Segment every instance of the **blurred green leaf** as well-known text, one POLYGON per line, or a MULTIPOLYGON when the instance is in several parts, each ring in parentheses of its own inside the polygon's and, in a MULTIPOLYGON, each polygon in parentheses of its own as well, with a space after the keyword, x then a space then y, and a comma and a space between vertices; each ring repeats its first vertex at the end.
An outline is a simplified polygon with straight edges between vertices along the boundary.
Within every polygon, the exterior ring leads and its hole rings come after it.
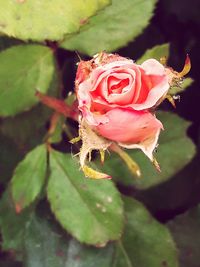
POLYGON ((147 190, 139 190, 133 193, 136 198, 147 206, 155 216, 158 216, 162 221, 166 221, 172 218, 176 213, 184 211, 188 207, 194 206, 199 200, 199 190, 200 184, 199 173, 200 175, 199 166, 199 155, 196 155, 192 161, 167 181, 160 184, 154 187, 147 188, 147 190))
POLYGON ((46 126, 47 121, 50 117, 52 110, 46 107, 42 104, 37 104, 39 105, 34 106, 31 110, 21 113, 13 117, 8 117, 3 119, 0 123, 0 132, 4 135, 8 137, 13 141, 20 151, 26 152, 33 148, 37 145, 42 143, 45 134, 47 130, 45 126, 46 126))
POLYGON ((125 198, 126 224, 125 230, 123 236, 120 241, 114 242, 103 248, 96 248, 78 243, 75 239, 71 239, 62 232, 58 225, 54 223, 47 207, 41 204, 35 213, 26 213, 16 214, 13 207, 8 194, 6 193, 0 203, 0 210, 1 214, 0 221, 0 226, 2 231, 3 241, 2 245, 4 250, 14 249, 19 254, 20 252, 24 260, 24 266, 31 267, 49 266, 54 267, 60 267, 65 266, 72 267, 91 267, 95 266, 100 267, 131 267, 147 267, 159 267, 164 266, 173 267, 177 267, 177 252, 171 236, 167 228, 163 225, 159 223, 153 218, 142 204, 133 199, 125 198))
POLYGON ((68 267, 75 267, 73 266, 80 267, 112 267, 113 256, 114 250, 114 243, 107 244, 106 247, 102 248, 97 248, 81 244, 77 241, 75 239, 71 239, 69 243, 68 254, 66 265, 68 267))
POLYGON ((126 167, 127 166, 122 167, 122 163, 120 159, 117 155, 113 154, 108 158, 105 161, 103 168, 104 171, 109 174, 115 179, 121 183, 128 185, 133 185, 139 189, 146 189, 164 182, 170 179, 188 164, 189 164, 195 155, 196 151, 195 146, 191 140, 187 135, 187 129, 190 123, 181 118, 174 114, 167 112, 158 112, 157 116, 163 124, 165 130, 161 132, 161 135, 159 139, 159 146, 155 155, 159 163, 161 168, 161 172, 158 172, 145 155, 139 150, 125 150, 139 165, 141 169, 142 174, 141 178, 133 177, 126 167))
POLYGON ((26 156, 18 165, 15 170, 11 181, 12 193, 13 200, 15 204, 16 211, 19 212, 23 209, 31 204, 36 198, 40 194, 42 187, 44 184, 47 168, 47 164, 46 149, 45 144, 37 147, 26 155, 26 156))
POLYGON ((41 218, 37 214, 33 214, 30 222, 24 230, 24 267, 42 267, 46 266, 53 267, 62 267, 66 266, 65 263, 68 256, 68 240, 66 236, 62 236, 62 232, 58 232, 48 217, 46 219, 45 217, 41 218))
POLYGON ((0 53, 0 116, 12 116, 16 114, 29 109, 39 101, 35 96, 36 88, 37 89, 44 93, 48 91, 55 69, 54 63, 53 52, 48 48, 43 46, 37 45, 19 45, 7 49, 0 53))
POLYGON ((0 135, 0 179, 0 184, 3 183, 3 184, 7 182, 11 177, 14 169, 19 161, 21 160, 23 156, 23 152, 19 150, 16 144, 9 138, 8 137, 1 134, 0 135))
POLYGON ((113 0, 112 4, 95 16, 90 19, 89 24, 82 27, 80 33, 75 35, 67 36, 65 40, 61 43, 61 47, 71 50, 77 50, 85 54, 92 56, 97 53, 104 50, 108 52, 113 51, 125 45, 130 41, 134 40, 142 31, 148 24, 153 14, 153 12, 156 2, 156 0, 147 1, 143 0, 113 0))
POLYGON ((5 194, 3 198, 0 202, 0 210, 1 214, 0 221, 0 226, 2 231, 3 239, 2 245, 4 250, 9 250, 14 249, 19 255, 23 256, 24 262, 23 266, 30 267, 41 267, 45 266, 58 267, 62 267, 66 266, 70 267, 74 266, 89 267, 97 266, 98 267, 111 267, 113 247, 112 244, 104 248, 94 248, 90 246, 85 246, 70 238, 64 233, 52 219, 52 218, 47 207, 41 204, 39 208, 40 212, 28 214, 16 214, 8 194, 5 194))
POLYGON ((58 115, 58 121, 57 119, 56 127, 53 133, 51 134, 50 135, 50 142, 52 143, 56 143, 61 141, 62 139, 62 133, 65 127, 65 123, 66 119, 64 116, 60 115, 59 117, 58 115))
POLYGON ((14 205, 13 204, 11 196, 11 193, 8 189, 3 195, 3 196, 0 201, 0 224, 2 239, 1 245, 3 250, 14 250, 20 254, 21 254, 23 246, 24 239, 23 238, 25 225, 30 221, 30 215, 29 211, 26 210, 26 211, 19 214, 16 214, 14 205))
POLYGON ((135 200, 130 198, 124 198, 127 221, 124 234, 122 237, 121 241, 119 241, 116 249, 115 258, 113 262, 113 266, 118 267, 130 267, 128 266, 137 267, 159 267, 163 266, 172 267, 178 267, 177 253, 175 245, 169 231, 166 227, 155 220, 146 209, 142 204, 135 200))
POLYGON ((45 266, 58 267, 64 267, 68 251, 67 247, 68 243, 68 239, 63 233, 55 224, 52 220, 51 216, 46 206, 43 206, 40 212, 34 212, 26 211, 16 215, 8 190, 4 195, 0 202, 0 210, 1 214, 0 219, 0 225, 2 236, 2 246, 3 250, 12 251, 13 255, 17 256, 18 259, 23 260, 23 266, 30 267, 41 267, 45 266))
POLYGON ((180 266, 183 267, 194 267, 199 265, 199 259, 200 237, 200 206, 196 206, 198 207, 192 209, 186 213, 182 215, 177 216, 176 218, 168 223, 168 226, 172 233, 177 244, 177 246, 179 250, 180 262, 180 266))
POLYGON ((152 58, 156 58, 154 59, 160 60, 160 58, 165 57, 166 57, 167 60, 169 56, 169 50, 170 48, 168 43, 164 44, 155 46, 152 48, 147 50, 141 58, 137 60, 137 64, 141 64, 142 63, 146 60, 152 58))
POLYGON ((188 87, 192 84, 194 80, 191 78, 187 78, 183 80, 182 84, 178 87, 174 86, 175 87, 170 88, 169 92, 171 95, 175 95, 183 92, 188 87))
POLYGON ((77 1, 65 0, 58 0, 50 3, 48 0, 30 0, 28 1, 24 0, 8 1, 0 0, 1 9, 0 12, 0 32, 10 36, 25 40, 29 39, 38 41, 49 40, 59 40, 63 38, 65 34, 76 32, 80 27, 83 24, 87 21, 87 18, 95 14, 98 10, 103 8, 111 2, 108 0, 81 0, 77 1))
POLYGON ((39 205, 36 212, 25 214, 24 213, 16 214, 8 194, 5 194, 3 198, 0 202, 0 212, 1 210, 0 225, 3 239, 2 244, 4 250, 11 250, 24 262, 23 266, 28 267, 41 267, 45 266, 58 267, 62 267, 66 266, 70 267, 74 266, 89 267, 97 266, 95 267, 110 267, 112 261, 113 245, 110 244, 104 248, 95 248, 90 246, 86 246, 71 238, 66 235, 55 222, 49 212, 47 205, 39 205))
POLYGON ((40 216, 34 216, 31 222, 26 229, 25 242, 25 267, 41 267, 45 266, 58 267, 95 267, 110 267, 112 261, 113 245, 106 246, 105 248, 95 248, 88 246, 83 245, 74 239, 69 238, 60 231, 56 229, 54 224, 49 219, 38 217, 40 216))
POLYGON ((57 219, 63 227, 80 241, 88 244, 105 245, 110 240, 115 240, 120 238, 122 232, 123 222, 123 213, 122 202, 119 194, 112 181, 106 180, 94 180, 85 178, 83 174, 79 169, 79 167, 75 159, 72 159, 72 156, 68 154, 63 154, 53 151, 50 153, 50 162, 51 174, 49 180, 47 191, 48 198, 52 209, 57 219))
POLYGON ((95 266, 100 267, 150 267, 178 267, 177 251, 174 243, 169 231, 166 227, 155 220, 149 213, 143 205, 134 199, 127 198, 125 199, 126 223, 125 230, 121 240, 114 243, 109 244, 104 248, 94 248, 80 244, 75 240, 71 240, 69 243, 68 256, 66 266, 70 267, 74 266, 79 267, 91 267, 95 266))

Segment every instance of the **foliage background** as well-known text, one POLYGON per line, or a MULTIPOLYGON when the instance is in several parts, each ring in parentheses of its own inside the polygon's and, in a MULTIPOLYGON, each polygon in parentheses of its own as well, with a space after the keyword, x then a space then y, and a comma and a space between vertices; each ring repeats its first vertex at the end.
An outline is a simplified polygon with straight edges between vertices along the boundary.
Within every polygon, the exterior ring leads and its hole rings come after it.
MULTIPOLYGON (((199 140, 200 113, 199 68, 200 61, 199 50, 200 22, 198 11, 200 7, 199 1, 159 0, 156 5, 151 21, 145 29, 139 31, 136 22, 147 19, 146 3, 151 2, 154 6, 155 1, 123 1, 124 10, 117 6, 118 1, 114 1, 117 9, 111 14, 113 29, 113 41, 108 44, 104 42, 86 42, 89 35, 94 39, 94 34, 87 30, 88 20, 83 21, 83 36, 73 35, 57 49, 57 43, 50 41, 44 43, 54 51, 57 62, 56 72, 52 64, 52 59, 46 47, 30 52, 24 48, 23 36, 17 39, 0 35, 0 48, 3 52, 6 48, 19 45, 18 57, 23 54, 23 62, 19 66, 17 55, 10 53, 8 60, 0 55, 0 112, 1 116, 0 123, 0 190, 1 194, 0 211, 1 243, 0 266, 69 266, 92 267, 116 266, 151 267, 164 266, 198 267, 200 263, 199 250, 200 225, 199 208, 200 197, 199 140), (170 49, 168 65, 179 71, 183 65, 186 53, 190 54, 192 69, 189 75, 194 81, 185 91, 180 93, 181 98, 175 111, 167 102, 162 103, 160 115, 166 130, 161 137, 157 155, 162 167, 162 174, 157 174, 141 152, 130 152, 131 156, 139 162, 144 175, 138 182, 114 154, 107 160, 103 169, 112 174, 118 190, 110 183, 96 186, 94 182, 84 180, 71 156, 54 151, 51 161, 54 171, 44 168, 46 152, 43 146, 37 146, 42 143, 49 126, 52 111, 41 105, 36 105, 34 78, 38 81, 37 87, 51 95, 64 98, 74 88, 74 80, 78 58, 74 50, 82 51, 81 56, 86 59, 100 48, 113 50, 123 56, 132 58, 136 60, 142 57, 146 50, 166 43, 170 44, 170 49), (73 190, 82 186, 81 193, 98 220, 89 225, 94 218, 84 208, 83 202, 72 194, 73 190), (113 201, 106 215, 98 210, 98 206, 92 207, 93 202, 102 204, 108 195, 112 197, 113 201), (18 93, 17 81, 20 76, 24 77, 24 85, 20 82, 26 90, 28 103, 24 103, 18 93), (25 163, 13 173, 18 163, 36 146, 37 151, 29 157, 25 163), (11 88, 15 89, 13 94, 4 97, 5 80, 10 82, 11 88), (42 55, 47 55, 38 63, 45 76, 44 80, 38 73, 38 66, 33 64, 42 55), (76 239, 82 242, 101 246, 109 240, 118 240, 107 244, 103 249, 81 244, 76 239), (121 198, 122 194, 125 212, 125 225, 123 224, 121 198), (63 164, 64 176, 58 171, 58 162, 63 164), (31 110, 21 113, 14 117, 6 115, 13 115, 34 105, 31 110), (21 193, 27 191, 26 200, 21 203, 21 193), (131 22, 127 20, 127 8, 132 18, 131 22), (117 19, 119 14, 120 27, 116 30, 117 19), (10 181, 12 177, 12 193, 10 191, 10 181), (46 197, 46 191, 51 207, 51 211, 46 197), (123 236, 119 238, 123 226, 123 236), (19 177, 25 178, 22 182, 19 177), (50 183, 48 181, 50 171, 50 183), (70 233, 77 239, 72 238, 70 233), (96 241, 100 239, 100 244, 96 241)), ((62 130, 62 118, 51 140, 54 148, 65 153, 76 153, 76 148, 72 148, 67 141, 67 135, 76 136, 77 125, 71 121, 67 122, 68 127, 62 130)), ((0 21, 10 18, 3 8, 12 8, 0 0, 1 6, 0 21)), ((96 15, 91 20, 92 28, 105 27, 96 15)), ((157 57, 168 51, 166 45, 151 52, 157 57)), ((43 40, 46 33, 41 31, 41 35, 30 43, 43 40)), ((92 11, 85 10, 85 15, 92 15, 92 11)), ((52 13, 52 18, 56 17, 56 10, 52 13)), ((70 28, 72 32, 79 29, 75 22, 77 29, 70 28)), ((102 31, 102 35, 106 38, 106 32, 102 31)), ((52 23, 52 31, 56 31, 52 23)), ((61 36, 54 36, 59 40, 61 36)))

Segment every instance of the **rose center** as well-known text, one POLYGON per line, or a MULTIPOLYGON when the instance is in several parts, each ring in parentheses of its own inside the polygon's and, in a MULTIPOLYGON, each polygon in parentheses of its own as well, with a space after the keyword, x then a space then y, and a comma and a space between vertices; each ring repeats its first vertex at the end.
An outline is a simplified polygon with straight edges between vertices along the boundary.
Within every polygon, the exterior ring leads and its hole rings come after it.
POLYGON ((128 86, 129 82, 129 79, 128 78, 121 80, 120 80, 115 77, 109 77, 108 82, 108 93, 111 94, 119 94, 123 93, 123 89, 128 86))

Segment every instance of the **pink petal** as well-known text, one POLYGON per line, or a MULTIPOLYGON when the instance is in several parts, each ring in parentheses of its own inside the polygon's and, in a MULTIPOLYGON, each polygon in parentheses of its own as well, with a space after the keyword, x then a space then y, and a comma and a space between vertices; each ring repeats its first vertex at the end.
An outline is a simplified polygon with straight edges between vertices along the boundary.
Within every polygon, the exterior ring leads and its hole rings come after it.
POLYGON ((130 105, 133 109, 138 110, 144 110, 152 107, 155 106, 158 101, 167 94, 168 91, 170 86, 169 84, 169 80, 164 67, 157 60, 153 59, 149 59, 144 62, 141 66, 142 70, 141 69, 142 75, 142 85, 140 98, 138 100, 139 103, 136 102, 130 105), (146 95, 146 100, 145 97, 145 93, 146 95))
POLYGON ((149 59, 145 61, 141 64, 142 69, 145 70, 146 75, 163 75, 165 73, 165 69, 163 65, 156 60, 154 59, 149 59))
POLYGON ((107 112, 108 123, 98 125, 95 129, 96 129, 99 134, 106 138, 110 140, 116 141, 118 143, 122 146, 128 148, 140 148, 152 161, 153 157, 152 154, 154 149, 155 149, 160 131, 163 127, 161 122, 153 115, 149 112, 145 111, 137 111, 125 109, 116 108, 107 112))
POLYGON ((166 95, 168 91, 170 86, 169 87, 168 78, 166 77, 162 77, 162 81, 154 86, 149 92, 145 101, 139 104, 131 104, 130 106, 134 109, 140 111, 138 110, 143 110, 148 109, 156 105, 156 104, 160 99, 166 95))

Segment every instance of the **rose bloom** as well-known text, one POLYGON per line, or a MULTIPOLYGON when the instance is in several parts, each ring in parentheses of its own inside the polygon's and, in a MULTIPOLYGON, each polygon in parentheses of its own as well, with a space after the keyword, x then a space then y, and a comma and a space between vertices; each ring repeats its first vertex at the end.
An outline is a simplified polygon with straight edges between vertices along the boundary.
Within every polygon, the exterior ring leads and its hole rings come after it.
POLYGON ((109 140, 113 141, 126 148, 140 148, 153 161, 153 151, 156 147, 160 131, 163 127, 161 122, 155 116, 153 112, 158 104, 163 100, 169 89, 169 79, 165 67, 154 59, 148 59, 140 65, 138 65, 129 59, 112 54, 101 53, 96 56, 90 61, 82 61, 79 63, 75 82, 79 108, 81 112, 82 117, 91 128, 99 135, 109 140))

